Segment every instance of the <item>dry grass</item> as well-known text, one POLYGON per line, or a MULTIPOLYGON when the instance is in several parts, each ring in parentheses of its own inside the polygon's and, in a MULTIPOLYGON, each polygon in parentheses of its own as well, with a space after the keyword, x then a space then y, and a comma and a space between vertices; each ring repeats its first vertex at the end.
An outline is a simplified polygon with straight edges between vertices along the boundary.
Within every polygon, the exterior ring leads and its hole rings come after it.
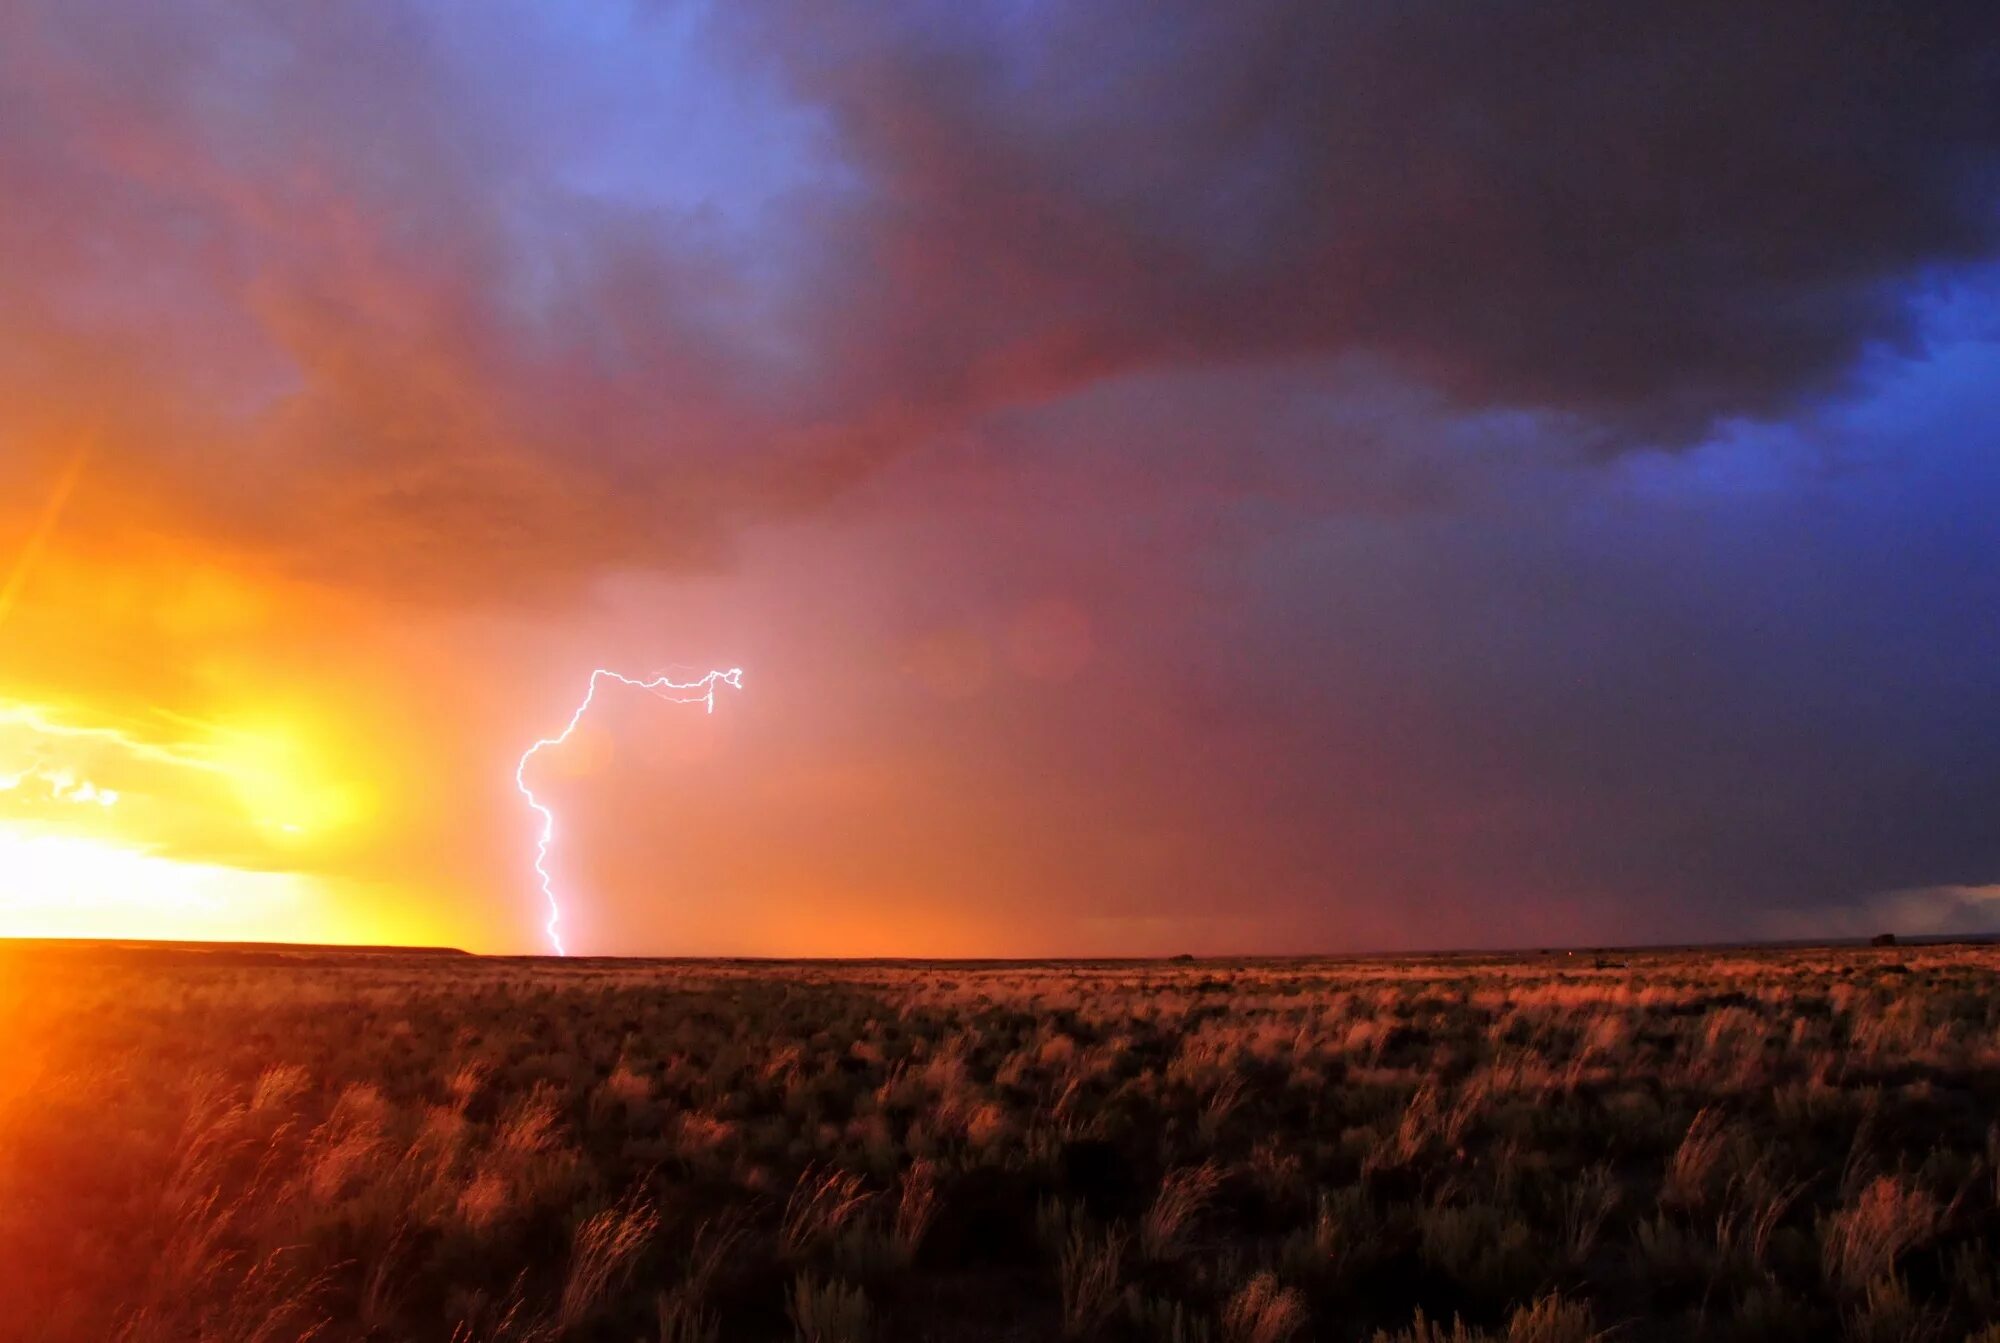
POLYGON ((1077 1339, 1091 1337, 1111 1314, 1119 1297, 1125 1238, 1117 1232, 1102 1233, 1080 1226, 1073 1229, 1058 1261, 1064 1338, 1077 1339))
POLYGON ((575 1233, 566 1277, 555 1316, 557 1333, 567 1335, 581 1328, 604 1302, 613 1286, 622 1282, 659 1229, 660 1217, 642 1198, 633 1198, 617 1207, 606 1209, 587 1218, 575 1233))
POLYGON ((781 1228, 781 1245, 786 1256, 799 1259, 832 1242, 847 1225, 857 1218, 871 1201, 860 1175, 836 1169, 820 1171, 809 1167, 799 1176, 785 1210, 781 1228))
POLYGON ((1719 1181, 1722 1163, 1728 1149, 1729 1133, 1724 1116, 1713 1107, 1705 1107, 1695 1115, 1668 1164, 1661 1196, 1662 1204, 1695 1211, 1708 1206, 1712 1192, 1719 1181))
POLYGON ((797 1343, 863 1343, 869 1337, 870 1313, 865 1293, 860 1287, 835 1280, 822 1281, 810 1273, 802 1273, 793 1282, 789 1311, 797 1343))
POLYGON ((1221 1312, 1221 1335, 1225 1343, 1285 1343, 1305 1325, 1307 1312, 1303 1296, 1297 1289, 1282 1286, 1274 1273, 1264 1270, 1256 1274, 1228 1299, 1221 1312))
POLYGON ((1825 1220, 1821 1233, 1822 1264, 1829 1282, 1850 1290, 1861 1290, 1893 1271, 1902 1256, 1928 1239, 1936 1228, 1939 1214, 1933 1198, 1923 1190, 1909 1187, 1895 1176, 1879 1176, 1868 1184, 1851 1203, 1834 1211, 1825 1220))
POLYGON ((1180 1256, 1199 1216, 1213 1199, 1221 1181, 1220 1170, 1213 1162, 1171 1171, 1164 1179, 1154 1199, 1141 1219, 1139 1229, 1139 1245, 1146 1259, 1156 1262, 1170 1261, 1180 1256))
POLYGON ((1095 1339, 1110 1343, 1274 1343, 1286 1339, 1573 1343, 1589 1339, 1965 1339, 2000 1329, 2000 951, 1908 948, 1191 964, 935 965, 560 964, 389 956, 13 949, 0 962, 0 1339, 30 1343, 453 1340, 468 1343, 1095 1339))

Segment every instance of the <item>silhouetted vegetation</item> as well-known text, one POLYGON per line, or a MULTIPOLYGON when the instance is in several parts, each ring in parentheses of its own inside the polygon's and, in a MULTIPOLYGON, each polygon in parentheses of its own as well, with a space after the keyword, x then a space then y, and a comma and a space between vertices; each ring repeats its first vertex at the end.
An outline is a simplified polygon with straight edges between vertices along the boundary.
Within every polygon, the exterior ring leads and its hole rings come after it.
POLYGON ((0 952, 0 1335, 38 1340, 770 1340, 1079 1339, 1170 1342, 1575 1343, 1592 1338, 2000 1340, 2000 950, 1903 948, 1374 961, 943 965, 549 963, 353 956, 325 961, 0 952))

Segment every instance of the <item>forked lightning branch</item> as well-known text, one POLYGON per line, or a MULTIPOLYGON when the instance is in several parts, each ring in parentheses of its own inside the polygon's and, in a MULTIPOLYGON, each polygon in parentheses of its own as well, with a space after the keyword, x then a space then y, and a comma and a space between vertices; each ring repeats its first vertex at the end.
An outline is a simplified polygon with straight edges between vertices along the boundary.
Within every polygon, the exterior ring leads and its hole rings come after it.
POLYGON ((647 679, 629 677, 603 668, 592 671, 583 697, 559 734, 536 741, 520 757, 515 773, 516 788, 541 819, 534 868, 549 911, 544 930, 556 955, 567 955, 558 930, 563 912, 546 859, 555 834, 555 816, 551 807, 537 798, 527 782, 528 766, 539 752, 568 742, 593 704, 601 682, 607 681, 644 691, 674 703, 703 705, 712 714, 718 685, 741 689, 741 669, 712 670, 695 681, 679 682, 666 675, 647 679))

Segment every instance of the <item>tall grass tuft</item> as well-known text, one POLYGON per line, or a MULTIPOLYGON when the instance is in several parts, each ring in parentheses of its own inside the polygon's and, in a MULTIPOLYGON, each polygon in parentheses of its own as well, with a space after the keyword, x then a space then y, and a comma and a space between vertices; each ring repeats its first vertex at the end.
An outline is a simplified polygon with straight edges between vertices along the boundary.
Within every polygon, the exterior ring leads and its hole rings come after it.
POLYGON ((659 1229, 660 1218, 652 1204, 635 1194, 616 1206, 602 1210, 585 1219, 573 1236, 571 1256, 556 1315, 558 1329, 565 1334, 578 1328, 594 1314, 613 1285, 625 1278, 659 1229))
POLYGON ((1822 1267, 1827 1281, 1850 1292, 1861 1292, 1879 1277, 1889 1274, 1904 1254, 1929 1240, 1938 1225, 1939 1213, 1935 1201, 1924 1191, 1907 1186, 1898 1176, 1882 1175, 1865 1186, 1854 1201, 1825 1217, 1820 1228, 1822 1267))
POLYGON ((1063 1333, 1066 1339, 1080 1339, 1092 1336, 1110 1315, 1118 1302, 1125 1243, 1123 1234, 1113 1231, 1099 1232, 1080 1224, 1073 1226, 1060 1253, 1059 1264, 1063 1333))
POLYGON ((781 1244, 784 1254, 792 1258, 802 1258, 834 1238, 867 1208, 873 1197, 865 1191, 860 1175, 836 1169, 817 1170, 808 1166, 795 1183, 784 1212, 781 1229, 781 1244))
POLYGON ((788 1304, 788 1313, 793 1325, 796 1343, 863 1343, 869 1337, 870 1309, 862 1287, 846 1284, 837 1279, 821 1280, 809 1272, 798 1275, 793 1281, 788 1304))
POLYGON ((1281 1285, 1273 1272, 1262 1271, 1250 1278, 1229 1298, 1221 1313, 1222 1337, 1226 1343, 1285 1343, 1305 1325, 1307 1312, 1303 1296, 1295 1289, 1281 1285))
POLYGON ((1213 1162, 1205 1162, 1197 1166, 1185 1167, 1169 1172, 1140 1221, 1139 1242, 1142 1255, 1150 1262, 1168 1261, 1181 1254, 1198 1219, 1213 1199, 1221 1181, 1220 1168, 1213 1162))

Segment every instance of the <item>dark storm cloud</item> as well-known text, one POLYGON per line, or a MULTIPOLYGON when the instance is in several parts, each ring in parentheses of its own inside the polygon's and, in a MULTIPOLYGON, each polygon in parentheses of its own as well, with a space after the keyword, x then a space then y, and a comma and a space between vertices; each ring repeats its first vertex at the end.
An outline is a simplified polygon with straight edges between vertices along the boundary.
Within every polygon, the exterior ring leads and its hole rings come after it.
POLYGON ((1601 422, 1614 442, 1695 434, 1718 415, 1770 413, 1837 382, 1865 343, 1909 335, 1901 284, 1929 269, 1990 255, 2000 234, 1995 192, 2000 130, 2000 10, 1990 4, 1603 4, 1546 0, 1519 4, 929 5, 813 10, 781 27, 802 90, 831 108, 870 193, 846 247, 834 305, 878 338, 853 356, 885 361, 880 378, 974 395, 1033 389, 1134 365, 1362 349, 1388 356, 1471 407, 1507 404, 1571 411, 1601 422))
MULTIPOLYGON (((1094 911, 1167 919, 1229 913, 1261 922, 1244 946, 1460 945, 1823 934, 1901 915, 1880 893, 1993 885, 2000 859, 1989 794, 2000 773, 2000 557, 1991 522, 2000 494, 1991 388, 2000 384, 2000 332, 1931 313, 1924 359, 1875 361, 1864 393, 1785 426, 1762 426, 1687 450, 1586 465, 1540 450, 1534 422, 1498 422, 1430 457, 1313 394, 1314 382, 1218 374, 1122 384, 1021 416, 1003 445, 967 444, 949 493, 900 469, 903 488, 935 510, 924 551, 894 569, 957 620, 990 608, 996 645, 1016 604, 1055 591, 1090 612, 1097 657, 1057 696, 996 683, 962 715, 968 738, 1001 717, 1014 726, 949 755, 966 763, 950 797, 996 793, 995 812, 1028 796, 1051 906, 1088 888, 1094 911), (1232 403, 1238 454, 1189 460, 1232 403), (1336 440, 1344 472, 1330 481, 1313 445, 1336 440)), ((1472 431, 1394 400, 1393 425, 1419 444, 1472 431)), ((907 730, 888 723, 870 751, 893 751, 907 730)), ((1963 295, 1963 313, 1989 310, 1991 287, 1963 295)))
POLYGON ((1995 249, 1996 9, 1988 4, 1587 5, 878 6, 666 11, 133 5, 17 6, 0 23, 0 381, 14 458, 87 428, 103 441, 99 472, 170 519, 270 551, 303 571, 404 591, 493 595, 618 565, 711 565, 741 522, 818 505, 880 465, 994 412, 1146 371, 1363 354, 1470 411, 1505 405, 1553 414, 1605 449, 1689 437, 1721 415, 1771 415, 1838 381, 1867 342, 1908 338, 1907 284, 1995 249))

